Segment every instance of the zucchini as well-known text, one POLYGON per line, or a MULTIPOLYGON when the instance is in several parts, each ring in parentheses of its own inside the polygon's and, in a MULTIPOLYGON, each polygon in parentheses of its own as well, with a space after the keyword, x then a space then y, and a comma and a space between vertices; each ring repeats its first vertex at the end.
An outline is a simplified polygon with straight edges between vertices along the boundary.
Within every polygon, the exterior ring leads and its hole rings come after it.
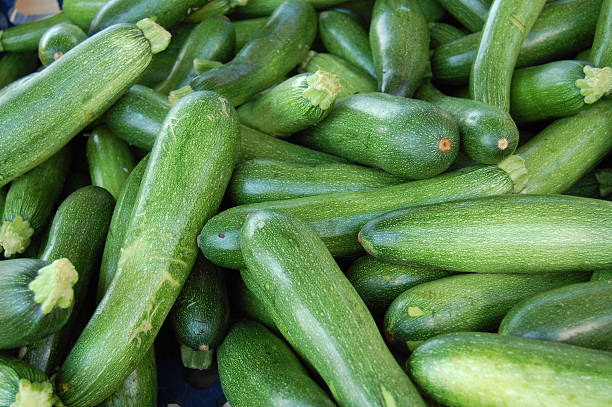
POLYGON ((314 39, 316 32, 316 15, 313 8, 302 0, 288 0, 278 7, 270 17, 264 26, 232 60, 223 66, 205 72, 192 80, 190 85, 196 90, 213 90, 228 98, 231 103, 237 106, 247 101, 257 93, 273 85, 291 71, 298 64, 303 60, 314 39))
POLYGON ((232 24, 235 30, 235 49, 237 53, 250 41, 254 34, 261 30, 266 23, 269 17, 260 17, 237 21, 232 21, 232 24))
POLYGON ((584 62, 572 60, 563 60, 517 70, 513 73, 510 101, 510 113, 517 122, 522 124, 540 120, 547 120, 577 114, 586 104, 593 104, 612 89, 612 67, 607 67, 602 69, 593 67, 584 62))
POLYGON ((438 336, 418 347, 409 359, 408 366, 413 378, 427 394, 443 404, 461 407, 508 406, 548 406, 605 407, 612 402, 612 382, 610 375, 612 368, 612 355, 608 352, 583 348, 560 343, 554 343, 487 333, 463 332, 438 336))
POLYGON ((319 34, 326 49, 332 54, 342 58, 357 67, 365 71, 375 78, 376 74, 372 59, 372 53, 368 36, 364 28, 356 21, 348 15, 342 12, 335 10, 329 10, 319 13, 319 34))
POLYGON ((29 246, 31 237, 45 226, 48 219, 62 190, 71 161, 71 149, 66 147, 43 163, 13 181, 8 191, 2 219, 3 223, 0 229, 0 247, 4 247, 4 256, 8 258, 18 253, 23 253, 29 246))
POLYGON ((600 185, 597 180, 594 172, 589 172, 575 183, 567 190, 563 194, 568 195, 590 198, 601 198, 600 185))
POLYGON ((115 102, 136 80, 150 62, 152 54, 165 48, 164 36, 167 32, 148 19, 138 23, 142 30, 133 24, 117 25, 84 41, 65 56, 27 81, 0 95, 0 119, 3 129, 0 151, 0 187, 39 164, 61 149, 73 137, 115 102), (53 94, 53 98, 43 96, 53 94))
POLYGON ((243 6, 247 4, 249 0, 209 0, 203 5, 188 15, 185 21, 190 22, 200 22, 208 18, 228 14, 232 12, 235 7, 239 6, 243 6))
POLYGON ((612 221, 612 202, 560 195, 506 195, 410 207, 383 215, 367 223, 360 231, 359 239, 367 252, 381 259, 401 264, 415 264, 457 271, 497 273, 535 273, 556 272, 561 273, 598 270, 612 267, 612 221))
POLYGON ((496 331, 505 314, 516 304, 525 299, 542 292, 565 285, 588 280, 590 273, 570 273, 566 275, 544 274, 537 275, 519 274, 482 274, 462 274, 424 283, 406 290, 394 300, 385 314, 384 329, 387 340, 397 350, 408 353, 425 340, 441 334, 462 331, 496 331))
POLYGON ((9 28, 5 30, 0 30, 0 51, 13 52, 34 51, 38 50, 39 41, 44 32, 56 24, 67 23, 71 23, 63 11, 56 14, 45 18, 9 28))
POLYGON ((430 178, 443 172, 450 166, 456 157, 459 149, 459 134, 456 124, 448 114, 438 107, 427 102, 374 92, 366 94, 357 94, 338 100, 327 118, 317 125, 304 131, 298 139, 303 144, 316 149, 343 157, 358 163, 379 168, 397 176, 412 179, 430 178))
POLYGON ((240 229, 248 212, 260 209, 276 210, 299 217, 316 230, 334 256, 342 256, 360 253, 362 249, 356 238, 360 228, 370 220, 391 210, 411 205, 463 199, 474 197, 504 194, 510 193, 513 189, 512 181, 504 171, 494 166, 468 169, 444 175, 428 180, 416 181, 368 191, 349 192, 314 196, 280 201, 275 201, 239 206, 221 212, 206 223, 199 237, 199 246, 205 256, 214 263, 226 268, 237 269, 244 266, 240 252, 240 229))
POLYGON ((47 30, 40 38, 38 49, 38 56, 43 65, 47 66, 64 55, 67 52, 86 39, 88 37, 81 28, 73 24, 65 23, 55 25, 47 30))
POLYGON ((116 137, 105 127, 96 127, 87 139, 87 155, 92 185, 98 186, 103 188, 110 192, 113 197, 117 199, 128 176, 135 166, 131 152, 128 145, 122 140, 116 137))
POLYGON ((434 49, 444 44, 446 44, 462 38, 466 35, 464 32, 452 25, 444 23, 432 22, 434 23, 429 23, 430 41, 430 47, 434 49))
MULTIPOLYGON (((235 9, 235 13, 241 16, 253 17, 262 16, 267 16, 271 14, 284 3, 284 0, 249 0, 246 4, 235 9)), ((322 9, 337 5, 347 0, 303 0, 318 9, 322 9)))
POLYGON ((229 195, 233 202, 239 205, 261 202, 298 198, 307 196, 373 189, 398 184, 405 181, 379 170, 350 164, 335 163, 323 164, 301 164, 259 159, 255 159, 240 164, 235 170, 228 189, 229 195))
POLYGON ((399 96, 411 97, 417 89, 427 70, 429 58, 429 30, 428 25, 417 0, 375 0, 370 28, 369 37, 379 91, 399 96))
POLYGON ((2 217, 4 210, 6 198, 6 192, 5 190, 0 188, 0 217, 2 217))
POLYGON ((588 59, 597 66, 601 67, 612 66, 612 1, 608 0, 603 0, 596 27, 594 39, 591 51, 588 59))
POLYGON ((566 343, 579 346, 610 351, 612 347, 612 281, 603 280, 570 285, 541 293, 525 300, 513 307, 504 318, 499 329, 499 334, 518 336, 528 338, 566 343))
POLYGON ((15 81, 36 70, 39 65, 38 56, 33 52, 11 52, 13 53, 8 53, 1 57, 0 62, 0 89, 1 89, 15 81))
POLYGON ((55 403, 52 384, 44 373, 22 361, 5 356, 0 355, 0 405, 4 407, 52 407, 55 403))
POLYGON ((282 334, 292 346, 321 376, 340 405, 363 406, 381 406, 398 405, 425 406, 417 390, 395 360, 386 346, 371 315, 355 290, 337 265, 321 239, 306 223, 292 216, 265 210, 250 213, 242 228, 242 252, 247 268, 240 271, 246 285, 265 305, 282 334))
POLYGON ((428 80, 417 91, 416 97, 423 100, 433 103, 448 113, 457 123, 461 137, 461 144, 463 149, 469 157, 478 162, 485 164, 495 164, 514 152, 518 144, 519 138, 519 133, 516 125, 508 113, 493 106, 475 100, 451 97, 445 95, 436 89, 428 80))
POLYGON ((419 5, 427 22, 436 22, 442 20, 446 16, 446 12, 444 8, 442 8, 438 0, 416 0, 419 5))
POLYGON ((167 78, 156 87, 157 91, 163 94, 167 94, 172 91, 187 85, 196 75, 193 62, 195 58, 204 58, 204 59, 224 62, 231 58, 233 54, 235 38, 235 33, 232 24, 227 18, 217 15, 204 20, 193 28, 183 46, 167 78))
POLYGON ((232 312, 238 311, 239 315, 258 322, 277 333, 279 332, 270 314, 265 308, 265 304, 254 295, 246 286, 242 279, 238 274, 237 278, 234 278, 230 288, 232 295, 230 296, 232 312))
POLYGON ((98 12, 109 0, 64 0, 62 6, 64 12, 70 21, 84 30, 88 30, 93 19, 98 12))
POLYGON ((371 256, 362 256, 353 263, 346 271, 346 276, 360 296, 374 317, 383 316, 387 309, 396 298, 405 291, 412 287, 451 275, 449 272, 425 267, 398 265, 381 261, 371 256))
POLYGON ((600 195, 604 198, 609 199, 612 194, 612 168, 603 168, 596 171, 595 174, 596 179, 599 185, 600 195))
POLYGON ((226 99, 213 92, 196 92, 182 98, 168 113, 148 162, 118 261, 117 273, 103 299, 62 366, 58 378, 60 396, 65 403, 74 407, 95 405, 110 396, 118 385, 134 370, 146 354, 179 293, 195 261, 197 250, 196 240, 197 232, 206 220, 216 212, 231 174, 236 153, 239 131, 237 114, 226 99), (125 329, 108 331, 109 323, 125 329))
POLYGON ((489 10, 489 6, 484 0, 438 0, 441 6, 445 9, 465 27, 472 32, 476 32, 482 30, 488 16, 489 10))
POLYGON ((308 375, 307 371, 288 345, 262 325, 252 321, 245 320, 234 324, 219 349, 218 362, 221 385, 229 403, 234 407, 263 405, 272 406, 295 405, 295 406, 330 407, 335 406, 328 396, 308 375))
POLYGON ((308 127, 316 125, 328 115, 341 89, 338 78, 333 74, 320 70, 314 73, 299 74, 288 79, 259 96, 244 104, 237 110, 241 123, 275 137, 287 137, 308 127))
POLYGON ((610 280, 612 280, 612 270, 600 270, 594 272, 591 278, 591 281, 610 280))
MULTIPOLYGON (((524 41, 519 53, 516 68, 526 67, 574 56, 578 52, 590 46, 592 41, 599 10, 602 0, 557 0, 546 5, 524 41)), ((482 32, 470 34, 452 43, 445 44, 436 49, 431 59, 433 75, 435 82, 451 85, 463 85, 468 83, 470 75, 470 70, 476 56, 476 52, 479 46, 482 32)))

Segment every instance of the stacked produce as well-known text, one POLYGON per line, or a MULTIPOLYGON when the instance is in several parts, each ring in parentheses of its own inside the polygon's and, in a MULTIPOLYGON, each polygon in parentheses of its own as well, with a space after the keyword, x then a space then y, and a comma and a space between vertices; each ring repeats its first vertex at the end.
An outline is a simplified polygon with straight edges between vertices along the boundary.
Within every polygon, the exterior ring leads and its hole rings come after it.
POLYGON ((156 354, 170 351, 158 344, 159 332, 171 331, 186 369, 217 370, 225 396, 232 407, 283 406, 410 407, 425 406, 612 406, 612 135, 612 0, 285 0, 66 0, 60 14, 0 32, 0 407, 157 406, 156 354))

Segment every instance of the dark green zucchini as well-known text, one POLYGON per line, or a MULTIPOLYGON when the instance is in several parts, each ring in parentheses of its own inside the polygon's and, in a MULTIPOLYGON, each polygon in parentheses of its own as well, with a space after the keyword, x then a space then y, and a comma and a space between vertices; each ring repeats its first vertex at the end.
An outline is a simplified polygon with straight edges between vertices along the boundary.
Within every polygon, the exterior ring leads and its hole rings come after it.
POLYGON ((568 189, 563 193, 566 195, 578 196, 582 197, 591 198, 601 198, 600 185, 597 180, 594 172, 589 172, 584 176, 577 181, 568 189))
POLYGON ((64 12, 70 21, 86 31, 89 29, 91 22, 100 9, 109 1, 107 0, 64 0, 62 6, 64 12))
POLYGON ((361 406, 365 407, 398 405, 425 406, 417 390, 395 360, 386 346, 371 315, 355 290, 337 265, 323 242, 307 224, 295 217, 267 210, 261 210, 249 214, 242 228, 242 252, 247 268, 240 271, 247 287, 265 304, 282 334, 292 346, 321 376, 340 405, 361 406))
POLYGON ((430 47, 434 49, 440 46, 457 40, 462 38, 466 35, 464 32, 452 25, 444 23, 432 22, 434 23, 429 23, 430 41, 430 47))
POLYGON ((315 127, 306 130, 298 137, 299 142, 313 148, 343 157, 355 162, 379 168, 397 176, 412 179, 430 178, 443 172, 450 166, 456 157, 459 149, 459 134, 456 124, 448 114, 438 107, 427 102, 374 92, 366 94, 357 94, 338 100, 327 118, 315 127))
POLYGON ((0 217, 2 217, 4 210, 5 203, 6 199, 6 192, 5 190, 0 188, 0 217))
POLYGON ((195 90, 213 90, 228 98, 231 103, 237 106, 249 100, 252 96, 274 84, 288 73, 303 60, 314 39, 316 32, 316 15, 312 6, 300 0, 288 0, 278 7, 268 20, 265 25, 233 59, 225 65, 208 71, 198 76, 192 80, 191 85, 195 90))
POLYGON ((411 207, 388 213, 369 222, 360 231, 359 240, 367 252, 381 259, 401 264, 415 264, 457 271, 493 273, 563 273, 604 269, 612 266, 612 202, 600 200, 560 195, 506 195, 411 207))
POLYGON ((198 75, 203 73, 211 69, 216 68, 224 64, 221 64, 223 63, 217 61, 213 61, 201 58, 195 58, 192 63, 195 74, 198 75))
POLYGON ((0 355, 0 405, 10 407, 51 407, 57 403, 53 393, 53 386, 45 374, 41 371, 33 367, 22 361, 5 356, 0 355))
POLYGON ((489 6, 484 0, 438 0, 441 6, 445 9, 465 27, 472 32, 481 31, 487 19, 489 11, 489 6))
POLYGON ((400 265, 381 261, 371 256, 362 256, 353 263, 346 271, 346 276, 352 284, 370 311, 374 316, 382 316, 394 300, 401 294, 408 289, 415 286, 451 275, 452 273, 431 268, 400 265))
POLYGON ((399 96, 411 97, 417 89, 427 70, 429 58, 429 30, 428 25, 417 0, 376 0, 373 11, 369 34, 373 60, 379 91, 399 96))
POLYGON ((603 168, 596 171, 595 174, 596 179, 599 185, 600 193, 601 197, 608 199, 612 194, 612 168, 603 168))
POLYGON ((22 253, 28 248, 32 234, 39 233, 46 224, 49 217, 62 190, 71 161, 71 147, 65 147, 40 165, 14 180, 11 184, 7 194, 0 232, 0 245, 4 250, 4 256, 8 258, 18 253, 22 253))
POLYGON ((610 270, 603 270, 595 271, 591 277, 591 281, 608 280, 612 280, 612 269, 610 270))
MULTIPOLYGON (((278 329, 271 316, 265 307, 265 304, 254 295, 246 286, 239 274, 231 283, 230 287, 231 293, 230 297, 232 310, 232 314, 236 313, 241 316, 258 322, 277 333, 278 333, 278 329)), ((234 314, 232 318, 236 318, 234 314)))
POLYGON ((441 7, 438 0, 416 0, 419 5, 427 22, 436 22, 442 20, 446 15, 445 9, 441 7))
POLYGON ((261 30, 266 23, 269 17, 261 17, 259 18, 255 18, 243 20, 236 21, 232 21, 235 31, 235 49, 237 53, 250 41, 254 34, 261 30))
MULTIPOLYGON (((267 16, 271 14, 279 7, 283 4, 285 0, 248 0, 248 2, 243 6, 235 8, 235 13, 241 16, 255 17, 260 16, 267 16)), ((310 4, 317 9, 322 9, 337 5, 347 0, 306 0, 304 1, 310 4)))
POLYGON ((518 274, 461 274, 424 283, 406 290, 393 301, 385 315, 384 330, 388 343, 401 352, 407 353, 411 351, 423 341, 440 334, 463 331, 496 331, 505 314, 515 305, 521 301, 534 295, 565 285, 586 281, 590 276, 590 272, 563 275, 547 274, 534 275, 518 274))
POLYGON ((230 14, 235 7, 247 5, 248 0, 208 0, 206 3, 188 15, 185 21, 198 23, 208 18, 228 14, 230 14))
POLYGON ((70 23, 70 21, 63 11, 57 14, 38 20, 8 28, 4 31, 0 30, 0 52, 4 51, 11 52, 38 51, 39 41, 44 32, 56 24, 66 23, 70 23))
POLYGON ((0 60, 0 89, 23 77, 28 74, 33 73, 39 65, 39 61, 35 52, 11 52, 2 56, 0 60))
POLYGON ((47 66, 61 57, 67 52, 86 39, 88 37, 81 28, 73 24, 65 23, 55 25, 47 30, 41 37, 39 42, 38 53, 39 58, 43 65, 47 66))
POLYGON ((608 0, 603 0, 596 27, 594 39, 589 59, 591 61, 597 66, 601 67, 612 66, 612 1, 608 0))

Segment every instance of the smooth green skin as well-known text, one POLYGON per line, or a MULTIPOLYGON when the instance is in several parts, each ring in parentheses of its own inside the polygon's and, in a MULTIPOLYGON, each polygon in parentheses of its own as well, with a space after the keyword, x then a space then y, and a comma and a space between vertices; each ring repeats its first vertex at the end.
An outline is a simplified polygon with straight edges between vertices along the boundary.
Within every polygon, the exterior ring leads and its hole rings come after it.
POLYGON ((537 19, 547 0, 495 0, 491 6, 488 17, 484 26, 480 42, 470 74, 469 86, 472 99, 486 103, 508 112, 510 107, 510 92, 512 75, 523 43, 537 19))
POLYGON ((279 333, 277 328, 270 314, 265 307, 265 304, 254 295, 246 286, 239 274, 233 281, 231 285, 231 294, 230 299, 232 302, 232 311, 237 310, 240 315, 252 320, 259 322, 276 333, 279 333))
POLYGON ((39 61, 35 52, 11 52, 2 56, 0 60, 0 89, 36 70, 39 65, 39 61))
POLYGON ((233 57, 235 38, 235 31, 231 22, 226 18, 220 15, 207 18, 193 28, 189 35, 176 59, 171 71, 166 79, 155 88, 163 95, 187 85, 196 75, 193 62, 194 58, 201 58, 216 61, 225 62, 233 57))
POLYGON ((588 63, 572 60, 563 60, 516 70, 513 74, 510 98, 510 113, 517 122, 522 124, 540 120, 547 120, 576 114, 585 106, 584 97, 580 94, 580 90, 575 83, 577 79, 584 79, 585 75, 583 71, 584 67, 588 63))
POLYGON ((537 135, 516 150, 515 154, 524 159, 529 176, 527 185, 521 193, 530 194, 552 194, 563 193, 594 167, 612 150, 612 100, 603 100, 586 107, 576 115, 556 120, 537 135))
POLYGON ((562 342, 577 346, 612 351, 612 281, 606 280, 575 284, 547 291, 525 300, 513 307, 504 318, 499 328, 499 333, 503 335, 511 335, 540 340, 562 342))
POLYGON ((371 256, 366 255, 359 258, 345 272, 346 276, 374 316, 382 316, 394 300, 407 289, 424 283, 451 275, 451 273, 437 269, 415 266, 399 265, 381 261, 371 256))
POLYGON ((145 355, 177 297, 195 261, 197 253, 196 235, 206 221, 216 212, 232 172, 238 144, 239 128, 237 115, 229 102, 214 92, 195 92, 182 98, 168 113, 148 162, 118 261, 117 273, 104 297, 61 368, 58 378, 60 398, 68 405, 75 407, 90 407, 106 399, 137 366, 145 355), (122 326, 124 329, 108 331, 109 326, 122 326))
MULTIPOLYGON (((237 7, 234 11, 236 15, 251 17, 266 16, 271 15, 276 9, 284 3, 284 0, 249 0, 245 6, 237 7)), ((317 9, 323 9, 337 5, 347 0, 304 0, 317 9)))
POLYGON ((360 229, 359 239, 367 252, 381 259, 401 264, 416 264, 454 271, 494 273, 531 273, 592 271, 612 267, 612 221, 612 202, 594 199, 557 195, 508 195, 416 206, 388 213, 373 220, 360 229))
POLYGON ((315 149, 340 156, 358 163, 382 169, 391 174, 408 179, 421 179, 430 178, 443 172, 450 166, 456 157, 460 146, 457 126, 451 117, 440 108, 430 103, 376 92, 364 94, 357 94, 337 100, 328 117, 317 125, 302 132, 298 138, 299 142, 315 149), (444 141, 451 145, 441 146, 444 141), (447 147, 446 152, 440 147, 447 147))
POLYGON ((365 407, 398 405, 413 406, 425 406, 417 390, 395 360, 386 346, 371 315, 355 290, 346 278, 315 231, 302 221, 292 216, 266 210, 260 210, 249 214, 242 229, 242 251, 247 268, 240 272, 247 287, 264 303, 283 336, 292 346, 321 376, 340 405, 365 407))
POLYGON ((41 304, 34 301, 34 294, 27 285, 37 277, 39 269, 48 266, 51 262, 35 259, 24 259, 5 260, 0 262, 0 289, 2 293, 0 300, 0 322, 3 328, 0 332, 0 349, 12 349, 38 340, 57 331, 66 323, 73 309, 72 304, 69 308, 54 307, 48 314, 42 313, 41 304))
POLYGON ((439 4, 452 15, 465 27, 472 32, 481 31, 487 19, 489 10, 489 6, 484 0, 438 0, 439 4))
POLYGON ((236 21, 232 21, 232 24, 235 30, 235 50, 238 52, 250 41, 254 34, 263 28, 267 21, 269 17, 261 17, 257 18, 253 18, 244 20, 236 21))
POLYGON ((19 381, 22 379, 26 379, 33 383, 36 382, 47 382, 48 378, 43 372, 38 369, 34 368, 26 363, 17 359, 11 357, 0 355, 0 405, 10 407, 15 401, 15 397, 19 390, 19 381))
POLYGON ((62 56, 67 52, 86 39, 88 37, 81 28, 73 24, 65 23, 61 23, 50 28, 41 36, 39 43, 38 52, 39 58, 43 65, 47 66, 62 56))
POLYGON ((603 0, 596 27, 595 34, 589 60, 599 67, 612 66, 612 0, 603 0))
POLYGON ((101 187, 109 191, 114 198, 117 200, 124 184, 135 165, 134 159, 127 143, 114 135, 105 127, 96 127, 88 137, 86 150, 89 166, 92 185, 101 187))
POLYGON ((38 50, 39 41, 44 32, 48 29, 57 24, 64 23, 70 23, 69 19, 62 11, 52 16, 9 28, 4 31, 0 30, 0 51, 14 52, 33 51, 38 50))
POLYGON ((244 320, 233 325, 218 351, 218 362, 219 374, 223 391, 231 405, 237 407, 261 406, 280 407, 330 407, 336 405, 322 389, 309 377, 308 373, 298 358, 287 344, 261 324, 252 321, 244 320))
POLYGON ((240 252, 240 229, 248 212, 260 209, 276 210, 299 217, 315 229, 333 255, 338 256, 357 254, 363 250, 356 238, 361 227, 370 220, 389 211, 410 205, 423 204, 485 196, 511 193, 513 189, 512 182, 505 172, 495 167, 485 167, 476 169, 473 168, 440 176, 429 180, 416 181, 373 190, 331 194, 237 206, 222 212, 211 219, 204 227, 199 237, 199 246, 206 257, 214 263, 227 268, 238 269, 244 266, 240 252))
POLYGON ((445 405, 461 407, 562 406, 591 407, 604 407, 612 404, 612 355, 608 352, 583 348, 560 343, 554 343, 488 333, 462 332, 438 336, 419 346, 411 356, 407 365, 413 378, 426 393, 445 405))
MULTIPOLYGON (((523 42, 516 63, 516 68, 526 67, 574 56, 578 52, 590 46, 593 38, 597 16, 602 0, 557 0, 546 5, 529 33, 523 42)), ((474 62, 482 32, 468 35, 459 40, 443 45, 436 49, 431 59, 433 75, 436 82, 458 86, 467 84, 469 80, 471 67, 474 62)))
POLYGON ((465 37, 466 33, 452 25, 444 23, 439 23, 435 22, 433 23, 429 23, 430 41, 430 47, 434 49, 444 44, 446 44, 465 37))
POLYGON ((310 165, 259 159, 243 162, 235 170, 228 189, 229 197, 238 205, 297 198, 308 196, 374 189, 399 184, 406 181, 379 170, 350 164, 335 163, 310 165))
POLYGON ((357 67, 369 73, 372 77, 376 77, 376 72, 374 68, 368 35, 364 28, 355 20, 345 13, 334 10, 330 10, 319 13, 319 33, 322 41, 326 48, 330 53, 342 58, 357 67))
POLYGON ((519 138, 518 129, 511 116, 502 110, 488 104, 469 99, 457 98, 444 95, 427 81, 419 89, 415 96, 420 99, 433 103, 448 113, 457 123, 461 137, 461 146, 468 156, 474 160, 483 164, 495 164, 514 152, 518 144, 519 138))
POLYGON ((70 21, 85 30, 89 29, 91 22, 100 9, 109 1, 107 0, 64 0, 62 7, 64 12, 70 21))
POLYGON ((417 0, 375 0, 369 34, 369 38, 379 92, 400 96, 411 97, 418 87, 427 70, 429 58, 429 27, 417 0))
POLYGON ((84 41, 63 57, 23 84, 0 96, 0 120, 3 130, 0 140, 0 186, 5 185, 14 178, 33 168, 58 151, 86 126, 93 121, 119 98, 136 80, 151 61, 151 45, 139 28, 129 24, 121 24, 112 27, 84 41))
POLYGON ((387 342, 401 352, 408 353, 419 343, 440 334, 462 331, 495 331, 506 313, 515 305, 525 299, 542 292, 565 285, 589 280, 590 272, 584 273, 569 273, 565 275, 545 274, 537 275, 515 274, 461 274, 421 284, 405 291, 395 299, 386 312, 384 322, 384 329, 387 342))
POLYGON ((26 350, 24 359, 32 365, 50 374, 61 364, 70 349, 71 343, 82 322, 89 298, 88 290, 98 271, 99 260, 106 237, 114 204, 114 200, 110 194, 102 188, 91 186, 86 186, 70 194, 59 207, 52 222, 47 240, 41 251, 40 259, 51 262, 64 257, 69 259, 79 274, 79 279, 73 288, 74 292, 74 310, 67 322, 58 332, 29 345, 26 350))
POLYGON ((442 8, 438 0, 417 0, 417 2, 421 8, 422 12, 428 23, 431 22, 436 22, 444 18, 446 14, 446 10, 442 8))
POLYGON ((203 73, 192 80, 191 85, 195 90, 213 90, 227 97, 231 103, 237 106, 247 101, 257 93, 273 85, 287 74, 304 59, 315 37, 316 31, 316 14, 313 7, 301 0, 288 0, 278 7, 270 17, 263 28, 249 41, 231 61, 224 65, 203 73))
POLYGON ((612 270, 600 270, 594 272, 591 278, 591 281, 610 280, 612 280, 612 270))
POLYGON ((567 190, 563 193, 566 195, 578 196, 582 197, 591 198, 601 198, 600 189, 600 185, 597 180, 594 172, 589 172, 575 183, 567 190))

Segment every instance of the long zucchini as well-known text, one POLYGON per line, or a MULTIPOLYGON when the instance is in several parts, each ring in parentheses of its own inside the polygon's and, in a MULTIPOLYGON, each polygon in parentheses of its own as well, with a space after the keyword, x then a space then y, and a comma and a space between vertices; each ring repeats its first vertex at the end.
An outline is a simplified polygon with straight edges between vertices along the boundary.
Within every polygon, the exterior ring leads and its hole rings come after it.
POLYGON ((589 58, 595 65, 601 67, 612 66, 612 1, 608 0, 603 0, 603 1, 597 22, 594 39, 589 58))
POLYGON ((33 52, 11 52, 13 53, 8 53, 2 56, 0 60, 0 89, 1 89, 13 82, 34 71, 39 65, 38 56, 33 52))
POLYGON ((0 52, 4 51, 11 52, 36 51, 39 45, 39 41, 45 31, 57 24, 66 23, 71 23, 63 11, 49 17, 9 28, 4 31, 0 30, 0 52))
POLYGON ((109 1, 107 0, 64 0, 62 4, 63 11, 71 22, 77 25, 86 31, 89 29, 91 22, 100 9, 109 1))
POLYGON ((489 11, 489 6, 484 0, 438 0, 441 6, 445 9, 465 27, 472 32, 481 31, 487 19, 489 11))
POLYGON ((55 401, 52 384, 44 373, 22 361, 5 356, 0 355, 0 405, 10 407, 49 407, 53 406, 55 401))
POLYGON ((236 317, 238 315, 260 323, 277 333, 279 332, 270 314, 267 310, 264 303, 255 296, 246 286, 239 274, 231 281, 230 290, 232 294, 230 297, 232 310, 232 317, 236 317))

